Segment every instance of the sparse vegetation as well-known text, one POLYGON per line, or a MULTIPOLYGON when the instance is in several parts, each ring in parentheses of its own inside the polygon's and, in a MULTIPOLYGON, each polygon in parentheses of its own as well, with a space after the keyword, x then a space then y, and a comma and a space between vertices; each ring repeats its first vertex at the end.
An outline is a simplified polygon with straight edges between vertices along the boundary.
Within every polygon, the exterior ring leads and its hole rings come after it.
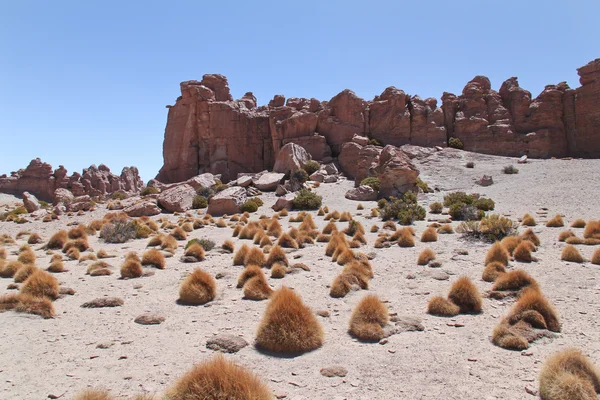
POLYGON ((505 166, 502 171, 503 171, 504 174, 518 174, 519 170, 517 168, 512 165, 507 165, 509 166, 505 166))
POLYGON ((314 160, 310 160, 305 163, 303 167, 304 171, 309 175, 312 175, 313 173, 318 171, 321 167, 320 163, 314 160))
POLYGON ((417 203, 417 195, 413 192, 410 191, 405 193, 401 199, 390 197, 389 201, 385 200, 378 202, 380 217, 385 221, 393 219, 397 219, 403 225, 410 225, 415 221, 425 219, 426 214, 426 210, 417 203))
POLYGON ((209 274, 198 268, 193 271, 184 281, 181 285, 179 295, 179 302, 183 304, 192 305, 201 305, 213 300, 216 294, 216 283, 213 277, 209 274))
POLYGON ((155 187, 151 187, 145 186, 140 192, 140 196, 145 196, 159 193, 159 189, 155 187))
POLYGON ((462 234, 464 238, 469 238, 491 242, 497 241, 514 234, 517 228, 517 224, 508 218, 495 214, 485 217, 480 221, 467 221, 460 223, 457 227, 456 231, 462 234))
POLYGON ((575 247, 571 245, 567 245, 563 250, 561 254, 561 260, 566 261, 578 263, 581 263, 585 262, 584 258, 582 256, 579 252, 575 247))
POLYGON ((539 392, 541 397, 545 400, 597 400, 597 392, 600 392, 600 374, 598 370, 586 356, 576 349, 570 348, 561 351, 549 357, 545 362, 540 373, 539 380, 539 392))
POLYGON ((208 207, 208 199, 205 197, 200 195, 196 195, 193 199, 192 204, 192 209, 202 209, 208 207))
POLYGON ((546 224, 546 227, 562 227, 564 226, 564 222, 560 214, 556 214, 554 218, 550 219, 546 224))
POLYGON ((367 295, 361 300, 355 308, 351 316, 349 330, 350 334, 362 341, 380 341, 385 335, 383 328, 389 321, 389 314, 387 308, 376 295, 367 295))
POLYGON ((442 203, 438 202, 434 202, 429 205, 430 212, 434 214, 439 214, 443 211, 443 207, 442 203))
POLYGON ((304 188, 298 192, 294 198, 293 203, 293 208, 296 210, 317 210, 321 207, 322 201, 322 197, 317 195, 309 190, 304 188))
POLYGON ((101 229, 100 236, 106 243, 124 243, 137 237, 137 233, 138 227, 136 223, 132 221, 115 220, 116 221, 104 224, 101 229))
POLYGON ((464 146, 461 140, 455 137, 451 137, 448 141, 448 147, 449 147, 461 150, 464 149, 464 146))
POLYGON ((150 249, 143 253, 142 258, 141 265, 150 265, 155 267, 159 269, 164 269, 166 265, 166 261, 164 256, 159 250, 155 249, 150 249))
POLYGON ((360 182, 361 187, 363 185, 371 187, 374 190, 378 193, 379 193, 381 185, 381 182, 379 178, 375 177, 368 177, 364 179, 360 182))

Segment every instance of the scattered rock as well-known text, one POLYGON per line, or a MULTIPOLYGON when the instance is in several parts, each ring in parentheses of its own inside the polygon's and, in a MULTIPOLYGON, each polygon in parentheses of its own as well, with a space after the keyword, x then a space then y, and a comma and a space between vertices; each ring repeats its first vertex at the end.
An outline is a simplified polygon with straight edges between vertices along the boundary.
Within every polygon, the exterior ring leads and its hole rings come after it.
POLYGON ((481 186, 490 186, 494 183, 493 180, 492 176, 484 175, 479 179, 475 183, 481 186))
POLYGON ((231 187, 220 192, 210 199, 209 205, 207 211, 210 215, 217 216, 227 214, 231 215, 240 212, 240 207, 246 202, 247 198, 246 189, 239 187, 231 187))
POLYGON ((241 187, 245 187, 249 186, 252 182, 252 177, 250 176, 242 176, 237 179, 237 185, 241 187))
POLYGON ((123 209, 123 210, 128 216, 133 217, 152 216, 160 214, 161 210, 155 202, 151 201, 143 201, 131 205, 123 209))
POLYGON ((330 312, 326 310, 319 310, 315 312, 317 313, 316 314, 320 316, 325 318, 329 318, 330 316, 330 312))
POLYGON ((111 297, 105 297, 101 298, 98 298, 87 302, 81 305, 82 308, 97 308, 112 307, 116 307, 123 306, 124 302, 121 298, 111 297))
POLYGON ((346 192, 345 197, 350 200, 359 201, 373 201, 377 200, 378 194, 372 187, 364 185, 359 186, 359 187, 351 189, 346 192))
POLYGON ((84 195, 80 196, 74 198, 71 202, 66 205, 68 211, 73 212, 84 211, 88 211, 92 209, 93 203, 89 195, 84 195))
POLYGON ((257 188, 262 191, 275 191, 278 186, 286 174, 281 173, 265 173, 258 178, 253 180, 253 185, 257 188))
POLYGON ((421 322, 423 321, 420 318, 412 316, 402 315, 395 315, 390 318, 390 321, 394 322, 396 328, 396 332, 398 333, 416 331, 424 331, 424 327, 421 322))
POLYGON ((195 191, 197 191, 202 188, 209 188, 217 183, 213 174, 209 173, 203 173, 205 174, 198 175, 187 180, 185 183, 193 187, 195 191))
POLYGON ((157 325, 162 323, 165 319, 164 317, 159 315, 153 314, 143 314, 135 318, 134 322, 143 325, 157 325))
POLYGON ((323 368, 320 371, 321 375, 322 375, 326 377, 345 377, 348 373, 347 369, 341 366, 333 366, 329 367, 323 368))
POLYGON ((33 195, 28 192, 23 192, 22 195, 22 199, 25 207, 28 213, 31 213, 40 209, 42 207, 41 206, 37 198, 33 195))
POLYGON ((295 195, 296 194, 290 193, 286 194, 286 195, 279 197, 275 203, 271 208, 275 211, 279 211, 283 209, 292 210, 293 206, 293 202, 295 195))
POLYGON ((169 212, 184 212, 190 210, 192 207, 193 200, 196 195, 196 192, 192 186, 183 182, 165 190, 158 195, 157 199, 160 206, 169 212))
POLYGON ((526 164, 528 161, 528 157, 527 155, 523 155, 518 161, 518 164, 526 164))
POLYGON ((206 347, 211 350, 218 351, 225 353, 235 353, 247 346, 248 342, 241 337, 229 334, 220 334, 212 338, 207 340, 206 347))

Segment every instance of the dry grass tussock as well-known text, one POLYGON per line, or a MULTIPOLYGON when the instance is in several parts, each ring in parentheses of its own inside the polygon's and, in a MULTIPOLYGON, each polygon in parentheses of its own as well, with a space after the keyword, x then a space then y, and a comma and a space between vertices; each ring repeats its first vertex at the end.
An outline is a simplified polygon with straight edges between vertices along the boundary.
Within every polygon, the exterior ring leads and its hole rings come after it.
POLYGON ((78 239, 83 238, 87 239, 87 235, 86 231, 85 226, 81 225, 76 226, 78 227, 71 228, 68 232, 68 238, 71 239, 78 239))
POLYGON ((72 247, 66 253, 66 255, 69 259, 74 260, 79 260, 81 256, 80 257, 80 252, 76 247, 72 247))
POLYGON ((49 249, 62 249, 66 243, 68 239, 68 235, 66 230, 60 230, 52 235, 48 242, 46 246, 49 249))
POLYGON ((233 253, 235 249, 235 247, 234 243, 230 240, 225 240, 221 247, 222 247, 223 250, 229 253, 233 253))
POLYGON ((34 252, 31 248, 27 248, 20 252, 17 260, 22 263, 25 264, 35 264, 36 258, 36 256, 34 252))
POLYGON ((181 241, 186 240, 187 238, 187 233, 180 227, 176 227, 171 231, 169 235, 175 238, 176 240, 181 241))
POLYGON ((300 247, 299 246, 295 239, 288 233, 283 233, 279 238, 276 244, 284 248, 290 248, 297 249, 300 247))
POLYGON ((539 388, 540 396, 545 400, 596 400, 598 391, 600 393, 600 372, 596 366, 584 355, 578 349, 570 348, 561 351, 547 358, 542 367, 539 378, 539 388))
POLYGON ((28 277, 36 271, 39 269, 35 266, 28 264, 27 265, 23 264, 22 263, 22 267, 21 267, 15 272, 14 277, 14 282, 17 283, 21 283, 25 281, 28 277))
POLYGON ((81 263, 85 261, 95 261, 99 258, 93 253, 89 253, 79 257, 79 263, 81 263))
POLYGON ((484 269, 482 275, 482 280, 489 282, 493 282, 502 274, 506 272, 504 264, 497 262, 492 262, 487 264, 484 269))
POLYGON ((209 360, 195 366, 175 383, 167 392, 167 399, 172 400, 233 399, 266 400, 272 399, 273 395, 269 389, 256 375, 226 359, 221 355, 217 355, 209 360))
POLYGON ((166 265, 166 261, 164 256, 159 250, 155 249, 150 249, 143 253, 141 261, 142 265, 150 265, 160 269, 164 269, 166 265))
POLYGON ((91 276, 105 276, 113 274, 111 270, 112 266, 111 265, 104 261, 98 261, 88 266, 87 270, 87 274, 91 276))
POLYGON ((450 234, 454 233, 454 230, 451 224, 443 224, 445 225, 441 225, 437 230, 438 233, 441 234, 450 234))
POLYGON ((268 284, 266 278, 264 274, 261 269, 261 273, 248 279, 245 283, 243 287, 244 298, 248 300, 259 301, 267 299, 272 295, 274 291, 268 284))
POLYGON ((351 316, 350 321, 349 331, 351 335, 363 341, 379 341, 386 335, 383 328, 389 321, 389 315, 388 310, 384 303, 375 295, 367 295, 361 300, 355 308, 351 316))
POLYGON ((523 240, 521 237, 517 236, 507 236, 500 241, 501 245, 508 251, 510 255, 513 255, 514 251, 517 247, 522 241, 523 240))
POLYGON ((276 263, 280 263, 284 265, 284 266, 288 266, 289 264, 285 251, 279 246, 277 245, 272 248, 266 261, 266 267, 270 268, 276 263))
POLYGON ((599 248, 594 251, 594 252, 591 259, 591 263, 596 265, 600 265, 600 248, 599 248))
POLYGON ((245 260, 247 255, 250 250, 250 248, 247 244, 243 244, 234 255, 233 260, 233 265, 244 265, 245 260))
POLYGON ((259 230, 262 229, 259 223, 255 221, 251 221, 246 225, 242 227, 238 235, 239 239, 252 240, 254 239, 254 237, 259 230))
POLYGON ((421 242, 436 242, 438 239, 437 233, 435 229, 431 227, 424 230, 421 236, 421 242))
POLYGON ((266 260, 265 255, 261 249, 257 247, 252 247, 248 252, 244 260, 244 265, 246 266, 252 264, 259 265, 257 266, 264 267, 266 264, 266 260))
POLYGON ((55 261, 52 261, 49 266, 48 265, 47 271, 53 273, 59 273, 66 272, 66 270, 63 262, 59 260, 55 261))
MULTIPOLYGON (((20 269, 25 266, 21 262, 14 260, 5 262, 0 261, 0 277, 3 278, 12 278, 17 272, 20 269)), ((32 267, 34 266, 30 266, 30 268, 32 267)))
POLYGON ((76 248, 81 252, 85 251, 90 248, 87 238, 77 238, 79 239, 74 239, 67 241, 63 247, 62 252, 63 250, 63 253, 69 252, 67 251, 72 248, 76 248))
POLYGON ((547 329, 554 332, 561 332, 561 326, 557 311, 547 298, 539 291, 539 288, 527 288, 522 292, 517 301, 509 312, 508 320, 513 325, 520 320, 525 320, 537 328, 543 329, 547 329))
POLYGON ((308 231, 316 229, 317 226, 316 226, 315 222, 314 222, 311 214, 306 214, 302 222, 298 228, 301 231, 308 231))
POLYGON ((28 244, 38 244, 43 242, 43 240, 39 234, 37 233, 32 233, 29 237, 27 241, 28 244))
POLYGON ((460 308, 455 304, 441 296, 433 296, 429 301, 427 307, 427 313, 437 316, 447 317, 456 316, 460 312, 460 308))
POLYGON ((589 221, 586 226, 583 235, 585 239, 600 239, 600 221, 589 221))
POLYGON ((533 231, 530 227, 521 236, 522 240, 527 240, 531 242, 536 246, 540 246, 541 243, 538 237, 533 231))
POLYGON ((57 279, 47 272, 37 269, 25 280, 20 290, 21 294, 29 295, 35 297, 45 297, 52 300, 58 299, 59 293, 59 285, 57 279))
POLYGON ((263 349, 275 352, 292 353, 300 353, 313 350, 321 346, 324 340, 324 331, 312 311, 304 304, 299 296, 292 290, 284 286, 272 295, 262 320, 259 326, 256 341, 257 346, 263 349))
POLYGON ((573 228, 585 228, 586 226, 586 221, 582 219, 576 219, 575 222, 574 220, 570 226, 573 228))
POLYGON ((141 277, 143 274, 143 269, 141 264, 139 260, 131 258, 125 260, 121 266, 120 270, 120 274, 122 279, 129 279, 141 277))
POLYGON ((531 246, 533 246, 532 242, 526 241, 521 242, 514 251, 513 255, 515 260, 521 262, 526 262, 528 263, 534 261, 534 260, 531 254, 531 246))
POLYGON ((370 229, 371 234, 372 233, 375 233, 379 231, 379 227, 376 225, 372 225, 370 229))
POLYGON ((526 287, 538 287, 537 281, 532 277, 528 273, 521 269, 516 269, 499 275, 495 281, 492 290, 495 291, 515 291, 520 290, 526 287))
POLYGON ((556 215, 546 223, 546 227, 562 227, 564 226, 564 222, 560 214, 558 214, 556 215))
POLYGON ((400 236, 398 239, 398 245, 405 248, 410 247, 414 247, 415 245, 414 235, 410 228, 405 227, 400 230, 400 236))
POLYGON ((523 217, 522 222, 521 222, 523 226, 536 226, 537 224, 534 218, 534 217, 529 214, 525 214, 523 217))
POLYGON ((575 237, 575 233, 573 231, 569 230, 565 231, 562 231, 559 235, 558 240, 562 242, 566 241, 567 239, 571 237, 575 237))
POLYGON ((271 278, 277 279, 281 279, 284 278, 287 273, 287 267, 281 263, 277 262, 271 267, 271 278))
POLYGON ((216 283, 213 277, 199 268, 194 270, 191 274, 186 277, 180 287, 179 296, 179 301, 181 304, 194 305, 202 305, 214 299, 216 295, 216 283))
POLYGON ((205 253, 204 249, 200 244, 195 242, 190 245, 185 251, 185 256, 190 257, 194 257, 197 261, 201 261, 205 259, 205 253))
POLYGON ((508 265, 509 253, 500 242, 495 242, 491 247, 486 254, 485 261, 486 265, 492 262, 499 262, 506 266, 508 265))
POLYGON ((575 247, 571 245, 567 245, 563 250, 561 254, 561 260, 566 261, 578 263, 582 263, 586 261, 575 247))
POLYGON ((462 276, 452 285, 448 295, 448 299, 458 306, 461 313, 477 314, 482 312, 482 300, 480 292, 472 281, 468 277, 462 276))
POLYGON ((17 294, 11 294, 0 296, 0 312, 12 310, 17 312, 33 314, 42 316, 44 318, 53 318, 55 311, 51 300, 46 297, 37 297, 27 294, 19 293, 17 294))
POLYGON ((417 262, 418 265, 427 265, 430 261, 434 260, 436 256, 434 251, 430 249, 425 249, 419 254, 417 262))

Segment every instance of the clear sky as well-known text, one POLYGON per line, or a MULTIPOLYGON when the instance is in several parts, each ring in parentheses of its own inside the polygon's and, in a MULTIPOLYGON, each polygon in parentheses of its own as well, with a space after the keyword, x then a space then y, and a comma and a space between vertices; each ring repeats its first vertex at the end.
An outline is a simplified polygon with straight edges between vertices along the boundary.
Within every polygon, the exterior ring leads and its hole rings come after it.
POLYGON ((597 19, 600 12, 599 0, 510 0, 402 1, 398 0, 342 1, 215 1, 1 0, 0 13, 0 174, 25 167, 32 158, 39 157, 56 167, 62 163, 71 173, 93 164, 105 163, 117 175, 125 165, 136 165, 145 181, 155 176, 162 164, 162 144, 167 114, 165 105, 175 103, 181 81, 200 78, 208 72, 227 75, 234 99, 251 90, 263 105, 276 94, 327 100, 348 87, 367 100, 392 85, 422 97, 440 97, 444 91, 460 93, 466 82, 480 74, 488 76, 496 90, 507 77, 518 76, 521 86, 538 95, 545 85, 566 81, 572 88, 579 85, 575 69, 600 56, 600 33, 597 19))

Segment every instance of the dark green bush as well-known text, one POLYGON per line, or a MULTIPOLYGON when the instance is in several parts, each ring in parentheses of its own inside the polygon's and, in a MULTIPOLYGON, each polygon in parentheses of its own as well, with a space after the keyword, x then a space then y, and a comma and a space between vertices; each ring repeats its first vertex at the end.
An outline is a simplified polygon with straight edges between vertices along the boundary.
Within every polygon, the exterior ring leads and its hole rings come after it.
POLYGON ((105 242, 110 243, 124 243, 129 240, 135 239, 137 235, 137 231, 138 225, 134 221, 122 220, 116 220, 111 223, 107 223, 103 224, 100 234, 100 238, 102 238, 105 242))
POLYGON ((112 193, 111 198, 114 200, 124 200, 127 198, 127 194, 126 194, 122 192, 118 192, 118 191, 112 193))
POLYGON ((207 252, 211 250, 215 247, 215 242, 211 240, 207 239, 199 239, 195 238, 188 241, 185 246, 185 250, 187 250, 189 246, 190 246, 195 243, 197 243, 207 252))
POLYGON ((193 200, 192 207, 194 209, 206 208, 208 206, 208 202, 207 198, 203 197, 204 196, 196 195, 193 200))
POLYGON ((433 202, 435 203, 431 203, 429 207, 430 208, 430 212, 435 214, 439 214, 443 211, 443 207, 442 203, 438 202, 433 202))
POLYGON ((381 183, 380 179, 376 177, 367 177, 361 181, 360 185, 370 186, 372 188, 377 192, 379 192, 380 191, 381 183))
POLYGON ((452 148, 459 149, 463 150, 464 146, 461 140, 457 138, 453 137, 451 137, 448 142, 448 146, 452 148))
POLYGON ((293 201, 293 208, 297 210, 317 210, 321 207, 322 201, 322 197, 317 195, 309 190, 307 189, 301 189, 296 195, 293 201))
POLYGON ((469 205, 473 203, 474 199, 472 195, 468 195, 464 192, 453 192, 444 196, 444 206, 449 207, 453 204, 456 203, 461 203, 469 205))
POLYGON ((409 225, 418 220, 423 220, 426 215, 426 210, 417 203, 417 195, 413 192, 410 191, 405 193, 401 199, 390 197, 389 201, 378 201, 379 213, 383 220, 398 219, 401 224, 405 225, 409 225))
POLYGON ((141 196, 146 196, 151 194, 155 194, 159 193, 159 189, 155 187, 149 187, 147 186, 142 189, 140 193, 141 196))
POLYGON ((309 160, 304 164, 303 168, 309 176, 320 169, 321 166, 320 163, 314 160, 309 160))
POLYGON ((518 174, 519 170, 512 165, 508 165, 503 168, 503 173, 506 174, 518 174))
POLYGON ((473 202, 473 204, 477 209, 485 211, 489 211, 494 210, 495 206, 495 202, 491 199, 487 198, 479 198, 473 202))
POLYGON ((516 234, 516 231, 518 224, 507 218, 495 214, 481 219, 481 221, 465 221, 458 225, 456 231, 466 237, 486 241, 492 243, 496 241, 501 240, 505 237, 516 234))
POLYGON ((373 139, 369 139, 368 144, 368 145, 379 146, 377 147, 382 147, 384 146, 382 142, 380 140, 372 138, 373 139))
POLYGON ((256 203, 258 207, 262 206, 264 203, 262 199, 258 197, 253 197, 248 200, 250 200, 256 203))
POLYGON ((429 188, 427 183, 423 181, 419 178, 417 178, 416 183, 415 183, 417 187, 421 189, 424 193, 428 193, 433 191, 429 188))
POLYGON ((247 212, 252 213, 257 211, 259 207, 259 206, 254 200, 250 199, 251 200, 247 200, 240 208, 242 212, 247 212))
POLYGON ((386 205, 389 202, 385 199, 382 199, 378 200, 377 204, 379 209, 383 209, 386 205))
POLYGON ((209 200, 216 194, 214 190, 210 187, 201 187, 196 190, 198 195, 203 197, 209 200))
POLYGON ((459 203, 453 203, 449 208, 449 213, 454 220, 461 220, 465 221, 476 220, 480 220, 485 214, 483 210, 479 210, 474 206, 469 204, 459 203))
POLYGON ((229 186, 225 184, 224 184, 217 180, 218 183, 215 184, 211 186, 211 189, 216 193, 218 193, 228 188, 229 188, 229 186))
POLYGON ((290 180, 293 180, 302 183, 306 182, 309 178, 309 176, 305 170, 303 169, 299 169, 294 171, 293 171, 290 176, 290 180))

